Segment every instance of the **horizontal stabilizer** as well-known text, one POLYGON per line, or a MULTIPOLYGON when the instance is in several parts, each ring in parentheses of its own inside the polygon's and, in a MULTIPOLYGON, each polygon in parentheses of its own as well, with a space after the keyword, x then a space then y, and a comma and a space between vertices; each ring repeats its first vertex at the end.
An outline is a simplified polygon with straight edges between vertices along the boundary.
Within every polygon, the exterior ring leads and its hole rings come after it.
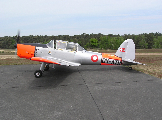
POLYGON ((123 61, 123 65, 139 65, 137 64, 146 65, 144 64, 130 60, 123 60, 122 63, 123 61))

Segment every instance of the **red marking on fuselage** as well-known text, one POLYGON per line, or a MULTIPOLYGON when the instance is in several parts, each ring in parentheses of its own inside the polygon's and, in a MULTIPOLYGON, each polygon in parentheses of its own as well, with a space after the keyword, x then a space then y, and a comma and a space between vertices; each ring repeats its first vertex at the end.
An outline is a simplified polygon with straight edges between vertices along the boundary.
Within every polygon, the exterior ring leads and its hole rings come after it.
POLYGON ((97 62, 98 60, 98 56, 96 55, 92 55, 91 58, 92 62, 97 62))
POLYGON ((120 52, 125 52, 125 48, 120 48, 120 52))

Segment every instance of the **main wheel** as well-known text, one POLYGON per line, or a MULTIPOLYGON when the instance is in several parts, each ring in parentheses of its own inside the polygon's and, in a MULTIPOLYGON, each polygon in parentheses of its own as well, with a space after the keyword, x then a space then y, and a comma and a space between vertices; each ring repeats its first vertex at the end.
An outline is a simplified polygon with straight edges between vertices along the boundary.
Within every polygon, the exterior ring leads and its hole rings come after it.
POLYGON ((34 74, 36 78, 40 78, 42 75, 42 71, 40 70, 36 70, 34 74))
POLYGON ((46 63, 44 71, 48 71, 49 69, 49 65, 47 64, 46 63))

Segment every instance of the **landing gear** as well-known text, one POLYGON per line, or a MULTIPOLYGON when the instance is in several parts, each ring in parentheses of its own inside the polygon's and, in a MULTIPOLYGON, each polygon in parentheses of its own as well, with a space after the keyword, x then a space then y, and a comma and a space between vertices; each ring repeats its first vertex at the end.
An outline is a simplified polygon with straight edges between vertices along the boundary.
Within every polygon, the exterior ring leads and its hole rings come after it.
POLYGON ((46 64, 44 70, 44 71, 48 71, 49 70, 49 66, 50 65, 46 64))
POLYGON ((36 78, 40 78, 42 75, 42 71, 40 70, 36 70, 34 74, 36 78))
POLYGON ((40 78, 42 76, 43 72, 49 70, 49 64, 47 64, 43 62, 41 64, 40 70, 36 70, 34 73, 34 74, 36 78, 40 78))
POLYGON ((129 70, 132 70, 132 67, 128 67, 129 70))

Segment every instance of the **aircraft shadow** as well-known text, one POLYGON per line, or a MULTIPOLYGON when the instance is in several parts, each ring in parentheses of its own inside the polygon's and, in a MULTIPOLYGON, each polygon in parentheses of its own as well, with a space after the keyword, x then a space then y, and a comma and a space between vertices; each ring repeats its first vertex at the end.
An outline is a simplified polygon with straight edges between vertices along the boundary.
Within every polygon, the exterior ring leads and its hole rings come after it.
POLYGON ((77 72, 77 71, 76 67, 75 69, 69 68, 71 67, 61 66, 55 66, 55 69, 50 68, 49 70, 44 72, 42 76, 43 77, 37 78, 35 78, 30 84, 33 89, 40 89, 55 88, 65 80, 67 76, 71 75, 72 73, 77 72))
POLYGON ((123 66, 112 66, 114 65, 110 66, 96 66, 98 65, 94 66, 90 65, 85 65, 85 68, 84 66, 78 67, 78 70, 81 71, 118 71, 116 70, 120 71, 125 72, 129 72, 133 73, 131 72, 136 73, 140 73, 138 71, 131 69, 133 70, 129 70, 127 67, 123 66))
POLYGON ((88 65, 76 67, 69 67, 57 65, 56 64, 55 69, 50 68, 50 70, 44 72, 42 77, 40 78, 34 78, 34 80, 30 83, 30 87, 34 89, 42 89, 55 88, 63 82, 67 77, 73 73, 78 72, 85 72, 102 71, 118 71, 116 70, 124 72, 139 73, 138 71, 134 70, 128 70, 128 68, 123 66, 96 66, 88 65))

